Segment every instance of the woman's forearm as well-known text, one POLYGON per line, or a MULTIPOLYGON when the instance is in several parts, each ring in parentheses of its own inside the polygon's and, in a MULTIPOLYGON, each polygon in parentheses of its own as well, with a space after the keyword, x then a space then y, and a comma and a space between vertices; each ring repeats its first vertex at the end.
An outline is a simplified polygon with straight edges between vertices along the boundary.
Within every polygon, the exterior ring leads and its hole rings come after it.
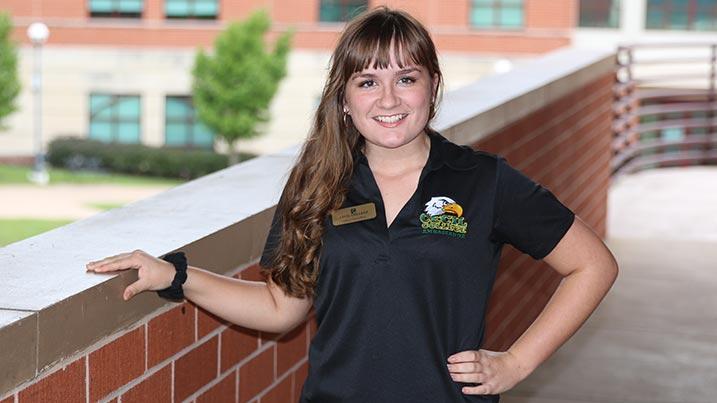
POLYGON ((533 323, 511 347, 508 351, 519 359, 521 370, 527 375, 543 362, 571 337, 588 318, 606 294, 616 279, 618 269, 615 259, 599 237, 577 217, 574 224, 557 246, 544 260, 559 273, 565 276, 548 303, 533 323))
MULTIPOLYGON (((292 328, 304 319, 311 306, 310 298, 297 298, 288 296, 276 285, 270 281, 268 283, 239 280, 219 275, 191 266, 187 270, 187 278, 183 286, 184 295, 199 306, 237 325, 262 331, 283 332, 292 328)), ((138 280, 126 287, 122 296, 126 301, 141 292, 166 289, 171 285, 176 274, 173 264, 148 254, 140 249, 132 252, 124 253, 87 264, 87 269, 96 272, 112 272, 131 269, 138 270, 138 280)))
POLYGON ((303 320, 308 310, 308 303, 302 300, 291 301, 285 296, 277 296, 276 293, 283 293, 276 285, 263 282, 241 280, 219 275, 190 266, 184 288, 185 296, 193 302, 212 313, 240 326, 262 331, 279 333, 291 329, 303 320))

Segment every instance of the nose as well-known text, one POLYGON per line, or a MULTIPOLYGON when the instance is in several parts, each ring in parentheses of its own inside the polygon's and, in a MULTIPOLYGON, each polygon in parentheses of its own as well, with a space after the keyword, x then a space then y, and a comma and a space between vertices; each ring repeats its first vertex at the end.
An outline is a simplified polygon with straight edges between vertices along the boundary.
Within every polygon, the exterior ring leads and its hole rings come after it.
POLYGON ((388 109, 398 106, 400 104, 400 100, 397 93, 396 94, 396 89, 392 86, 383 86, 378 104, 381 108, 388 109))

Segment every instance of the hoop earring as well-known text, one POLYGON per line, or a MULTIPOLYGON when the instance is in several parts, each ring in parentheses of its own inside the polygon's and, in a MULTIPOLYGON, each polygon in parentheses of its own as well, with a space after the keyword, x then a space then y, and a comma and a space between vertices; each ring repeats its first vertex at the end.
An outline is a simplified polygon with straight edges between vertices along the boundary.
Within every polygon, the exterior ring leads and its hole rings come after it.
POLYGON ((348 128, 349 126, 347 119, 347 118, 349 115, 348 110, 344 108, 343 113, 343 117, 342 115, 344 126, 348 128))

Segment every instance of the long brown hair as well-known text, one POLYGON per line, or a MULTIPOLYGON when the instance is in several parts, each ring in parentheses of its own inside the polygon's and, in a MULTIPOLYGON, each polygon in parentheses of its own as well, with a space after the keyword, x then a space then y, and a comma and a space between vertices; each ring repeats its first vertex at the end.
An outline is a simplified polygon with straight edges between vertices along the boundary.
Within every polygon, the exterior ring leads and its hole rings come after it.
POLYGON ((412 64, 419 65, 427 69, 436 89, 429 116, 429 123, 435 114, 436 96, 442 87, 442 78, 434 45, 427 30, 416 19, 404 12, 380 7, 360 15, 348 23, 331 58, 331 66, 313 124, 297 162, 291 172, 278 207, 281 220, 280 238, 273 254, 272 267, 266 269, 270 278, 289 295, 300 298, 312 296, 318 275, 322 238, 326 228, 325 221, 331 211, 341 207, 344 200, 354 167, 354 158, 363 144, 363 138, 351 123, 350 116, 343 112, 346 83, 353 74, 369 67, 386 68, 390 65, 392 55, 400 68, 412 64))

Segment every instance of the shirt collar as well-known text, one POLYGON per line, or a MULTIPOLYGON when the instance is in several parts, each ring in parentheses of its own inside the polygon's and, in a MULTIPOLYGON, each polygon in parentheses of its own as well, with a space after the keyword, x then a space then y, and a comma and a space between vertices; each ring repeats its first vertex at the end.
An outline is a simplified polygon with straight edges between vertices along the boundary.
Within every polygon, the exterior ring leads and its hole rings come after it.
POLYGON ((469 170, 475 168, 478 162, 474 157, 475 151, 466 146, 461 146, 453 143, 438 133, 433 131, 429 131, 429 136, 431 139, 431 148, 427 165, 427 170, 431 171, 439 169, 445 165, 454 170, 469 170))

